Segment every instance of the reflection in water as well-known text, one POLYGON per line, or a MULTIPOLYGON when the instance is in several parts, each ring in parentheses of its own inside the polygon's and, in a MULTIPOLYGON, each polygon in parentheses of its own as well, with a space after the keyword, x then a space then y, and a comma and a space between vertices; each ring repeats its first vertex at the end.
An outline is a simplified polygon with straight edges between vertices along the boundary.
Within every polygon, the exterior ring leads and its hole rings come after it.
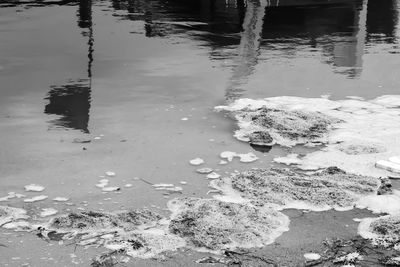
MULTIPOLYGON (((150 38, 169 38, 176 36, 188 39, 208 48, 211 59, 222 60, 231 67, 232 73, 226 89, 226 98, 230 100, 239 97, 259 64, 273 59, 275 63, 282 59, 314 58, 332 67, 333 72, 344 75, 350 79, 357 79, 362 72, 364 49, 380 43, 394 44, 398 42, 396 34, 399 8, 397 0, 190 0, 109 0, 97 1, 93 0, 93 4, 101 6, 108 5, 110 9, 98 9, 102 13, 111 11, 116 19, 126 21, 139 21, 144 23, 143 30, 134 34, 142 34, 150 38)), ((50 106, 54 106, 54 102, 63 103, 57 99, 76 94, 80 97, 87 96, 85 106, 90 107, 90 102, 93 54, 92 0, 45 0, 2 0, 0 5, 28 6, 70 5, 78 7, 78 24, 88 41, 88 50, 87 77, 78 81, 80 90, 74 91, 75 83, 53 87, 49 93, 50 106), (84 80, 86 82, 87 94, 80 94, 84 80), (67 87, 70 92, 65 94, 67 87), (58 95, 55 91, 64 93, 58 95)), ((64 117, 59 120, 65 120, 73 113, 74 105, 71 101, 65 114, 59 111, 54 113, 64 117)), ((49 110, 59 110, 46 108, 46 113, 53 113, 49 110)), ((87 126, 79 129, 87 131, 87 126)), ((89 118, 89 110, 87 110, 87 121, 89 118)))
POLYGON ((258 61, 260 42, 265 11, 267 4, 267 0, 248 0, 246 11, 243 23, 243 30, 240 42, 238 55, 235 60, 233 72, 232 76, 228 82, 226 93, 226 97, 228 101, 236 98, 240 95, 242 85, 247 82, 248 77, 252 74, 258 61))
POLYGON ((46 98, 49 102, 45 107, 45 114, 53 114, 61 116, 61 117, 55 120, 51 121, 51 123, 59 127, 64 127, 79 130, 89 134, 88 126, 89 120, 90 102, 91 98, 90 93, 89 81, 86 79, 84 80, 80 80, 61 86, 53 86, 49 92, 46 98))
POLYGON ((62 116, 58 119, 51 121, 54 125, 83 131, 85 133, 89 133, 88 129, 90 108, 91 96, 92 68, 94 47, 92 16, 92 0, 82 0, 79 2, 78 17, 78 26, 83 29, 82 35, 88 37, 88 54, 87 79, 80 79, 77 81, 72 81, 67 84, 59 86, 52 86, 46 98, 50 102, 45 107, 45 114, 53 114, 62 116))

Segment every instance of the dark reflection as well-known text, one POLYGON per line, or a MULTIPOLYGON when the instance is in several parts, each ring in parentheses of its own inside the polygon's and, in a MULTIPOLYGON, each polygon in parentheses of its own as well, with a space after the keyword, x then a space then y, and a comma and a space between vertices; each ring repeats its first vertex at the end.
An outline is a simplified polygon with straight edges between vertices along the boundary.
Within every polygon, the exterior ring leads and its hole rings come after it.
POLYGON ((89 120, 91 97, 91 89, 92 69, 94 46, 92 15, 92 0, 80 0, 77 13, 78 19, 78 25, 82 30, 82 35, 88 38, 88 55, 87 78, 75 81, 71 81, 64 85, 56 86, 52 86, 46 98, 49 102, 45 107, 45 113, 59 115, 58 119, 51 121, 51 123, 57 126, 71 129, 80 130, 85 133, 89 133, 89 120))
POLYGON ((369 0, 368 3, 367 28, 369 41, 375 41, 382 40, 389 43, 395 43, 395 36, 396 26, 398 23, 398 13, 397 0, 387 0, 383 1, 377 0, 369 0))
POLYGON ((231 0, 223 1, 205 0, 112 0, 112 6, 116 11, 114 15, 125 20, 139 20, 145 22, 144 33, 147 37, 168 37, 172 35, 177 35, 201 41, 200 44, 210 48, 210 55, 212 59, 232 60, 232 75, 227 86, 227 99, 233 99, 240 96, 244 86, 251 76, 259 61, 260 54, 263 53, 263 61, 271 57, 292 58, 299 57, 300 52, 321 57, 323 63, 331 65, 333 72, 344 75, 352 79, 359 77, 363 66, 362 60, 364 53, 366 42, 373 42, 370 35, 383 34, 394 38, 398 15, 397 11, 396 0, 329 0, 231 0))
POLYGON ((90 87, 88 86, 89 80, 79 80, 77 81, 72 81, 68 84, 57 86, 53 86, 49 92, 46 98, 49 102, 45 107, 45 113, 59 115, 58 119, 51 121, 51 123, 57 126, 79 130, 89 134, 88 125, 89 121, 90 103, 91 96, 90 95, 90 87))
POLYGON ((270 152, 270 151, 272 148, 272 146, 265 146, 250 144, 251 147, 255 150, 262 153, 266 153, 270 152))

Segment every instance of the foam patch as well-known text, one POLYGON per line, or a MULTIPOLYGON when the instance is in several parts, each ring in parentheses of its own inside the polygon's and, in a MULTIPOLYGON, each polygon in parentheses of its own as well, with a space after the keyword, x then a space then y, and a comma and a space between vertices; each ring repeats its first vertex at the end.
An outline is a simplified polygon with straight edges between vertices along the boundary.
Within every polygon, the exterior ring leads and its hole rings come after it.
POLYGON ((10 223, 17 222, 15 221, 26 219, 30 217, 28 215, 27 217, 27 212, 23 209, 10 207, 6 206, 0 206, 0 227, 3 227, 10 223))
POLYGON ((186 198, 178 198, 169 202, 168 207, 173 211, 169 228, 171 232, 187 240, 189 244, 196 248, 203 248, 216 252, 227 249, 259 247, 272 243, 277 237, 281 235, 284 231, 288 231, 289 220, 287 216, 275 210, 268 208, 262 208, 247 204, 227 203, 212 199, 186 198))
POLYGON ((257 100, 245 99, 240 99, 227 106, 218 107, 215 109, 233 112, 238 122, 239 129, 234 134, 240 140, 250 142, 251 133, 260 132, 266 132, 272 137, 275 143, 285 146, 292 146, 296 144, 311 144, 318 141, 327 145, 321 150, 307 154, 302 160, 301 168, 308 166, 316 166, 320 168, 325 168, 331 166, 336 166, 350 173, 375 176, 376 177, 394 175, 390 171, 376 168, 375 162, 400 155, 400 108, 400 96, 392 95, 385 95, 369 101, 358 99, 350 99, 338 101, 334 101, 322 98, 280 97, 275 97, 257 100))
POLYGON ((54 218, 48 223, 39 227, 40 235, 51 240, 69 240, 79 245, 87 246, 89 245, 102 246, 111 250, 120 252, 133 257, 146 258, 154 257, 165 251, 173 250, 185 246, 185 242, 182 238, 172 235, 168 232, 168 222, 159 215, 148 210, 135 210, 133 211, 125 211, 111 213, 95 212, 86 212, 72 213, 54 218))
POLYGON ((358 232, 362 237, 367 239, 371 239, 372 243, 377 246, 382 246, 386 248, 392 248, 400 251, 400 215, 388 215, 377 218, 368 218, 363 220, 359 225, 358 232))
POLYGON ((291 171, 288 169, 254 169, 212 181, 211 186, 221 191, 224 195, 215 197, 221 200, 242 203, 249 201, 255 205, 260 206, 271 206, 280 209, 289 208, 308 209, 316 211, 328 210, 333 208, 339 210, 344 210, 353 208, 357 201, 364 196, 375 195, 380 185, 380 181, 372 177, 348 174, 334 166, 323 171, 308 175, 291 171))

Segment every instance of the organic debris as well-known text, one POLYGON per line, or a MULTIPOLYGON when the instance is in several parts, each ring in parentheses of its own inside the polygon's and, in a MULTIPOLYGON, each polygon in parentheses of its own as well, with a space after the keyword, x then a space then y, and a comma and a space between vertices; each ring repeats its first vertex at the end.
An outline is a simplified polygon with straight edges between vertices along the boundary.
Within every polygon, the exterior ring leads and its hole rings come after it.
POLYGON ((168 205, 173 213, 169 228, 172 233, 184 238, 193 246, 199 248, 205 248, 213 250, 219 250, 232 249, 240 247, 260 247, 264 245, 272 243, 279 235, 288 230, 289 219, 283 214, 277 211, 267 208, 260 208, 247 204, 227 203, 212 199, 186 198, 179 198, 170 201, 168 205))
POLYGON ((309 175, 291 171, 288 169, 254 169, 237 174, 230 175, 232 177, 218 179, 211 182, 211 186, 222 191, 224 195, 218 199, 235 198, 239 201, 249 200, 255 205, 259 206, 268 205, 280 208, 295 208, 317 210, 326 210, 331 208, 342 209, 352 208, 358 199, 366 195, 376 194, 379 186, 379 179, 363 176, 348 174, 337 168, 331 167, 319 172, 309 175))

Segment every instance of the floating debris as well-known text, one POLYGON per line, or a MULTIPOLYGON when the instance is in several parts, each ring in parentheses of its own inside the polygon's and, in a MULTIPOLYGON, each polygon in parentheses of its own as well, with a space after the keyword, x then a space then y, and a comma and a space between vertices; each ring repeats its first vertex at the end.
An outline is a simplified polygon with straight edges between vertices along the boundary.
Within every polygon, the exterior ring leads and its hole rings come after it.
POLYGON ((73 143, 90 143, 91 141, 90 139, 78 138, 74 138, 73 141, 73 143))
POLYGON ((228 162, 224 160, 220 160, 219 165, 224 165, 228 164, 228 162))
POLYGON ((40 214, 41 217, 46 217, 54 215, 58 213, 59 212, 55 209, 51 208, 43 208, 41 213, 40 214))
POLYGON ((211 181, 211 186, 223 192, 224 196, 216 196, 218 199, 239 202, 245 202, 250 200, 254 205, 265 205, 280 208, 290 208, 307 209, 319 211, 334 208, 339 210, 350 209, 355 205, 358 200, 365 196, 371 195, 375 196, 380 184, 380 180, 372 177, 348 174, 338 168, 332 167, 320 172, 308 175, 291 171, 288 169, 254 169, 237 174, 233 174, 229 177, 219 179, 211 181))
POLYGON ((229 151, 225 151, 220 153, 220 157, 227 160, 229 162, 230 162, 234 159, 233 158, 237 156, 237 154, 238 153, 229 151))
POLYGON ((112 171, 109 171, 105 172, 106 176, 111 177, 117 176, 116 175, 116 173, 112 171))
POLYGON ((189 119, 185 117, 180 120, 184 121, 187 121, 189 119))
POLYGON ((24 187, 26 191, 41 192, 46 188, 40 185, 34 184, 29 184, 31 185, 27 185, 24 187))
POLYGON ((252 152, 246 154, 242 154, 230 151, 225 151, 221 153, 220 152, 220 157, 227 160, 229 162, 230 162, 234 159, 233 158, 237 157, 239 158, 241 162, 246 163, 254 162, 254 161, 258 160, 258 158, 255 154, 251 153, 252 152))
POLYGON ((153 184, 152 186, 158 188, 173 187, 174 187, 174 184, 170 184, 161 183, 157 184, 153 184))
POLYGON ((274 162, 287 165, 297 164, 301 164, 303 162, 298 158, 298 154, 289 154, 285 157, 278 157, 273 159, 274 162))
POLYGON ((44 195, 38 195, 40 196, 31 197, 33 198, 28 198, 24 199, 25 204, 26 203, 30 203, 44 200, 48 198, 48 196, 44 195))
POLYGON ((240 157, 240 162, 247 163, 253 162, 259 159, 258 158, 255 154, 254 154, 250 152, 251 153, 243 154, 238 154, 239 159, 240 157))
POLYGON ((185 198, 171 200, 167 205, 173 213, 169 228, 171 232, 187 240, 189 244, 197 248, 203 248, 210 249, 215 252, 216 250, 233 249, 241 247, 260 247, 271 243, 284 232, 288 230, 289 218, 281 213, 272 209, 264 208, 260 208, 247 204, 227 203, 212 199, 185 198))
POLYGON ((390 171, 391 172, 400 173, 400 164, 395 163, 391 161, 382 160, 378 160, 380 161, 376 162, 375 166, 378 168, 390 171))
POLYGON ((188 183, 185 181, 180 181, 180 184, 185 185, 188 183))
POLYGON ((221 175, 219 175, 219 174, 215 172, 213 172, 209 173, 206 177, 209 179, 217 179, 221 177, 221 175))
POLYGON ((129 188, 133 186, 132 184, 125 184, 124 187, 129 188))
POLYGON ((26 197, 25 195, 16 193, 14 192, 9 192, 7 196, 3 197, 0 198, 0 202, 8 201, 9 199, 16 198, 21 198, 26 197))
POLYGON ((201 174, 208 174, 214 171, 212 170, 214 169, 208 168, 202 168, 198 169, 195 171, 201 174))
POLYGON ((111 192, 118 191, 122 188, 118 187, 103 187, 102 190, 104 192, 111 192))
POLYGON ((109 182, 109 180, 107 179, 101 179, 97 185, 96 183, 96 187, 103 188, 107 186, 109 182))
POLYGON ((191 165, 196 165, 194 166, 200 165, 204 163, 204 160, 200 158, 197 158, 193 159, 189 161, 191 165))
POLYGON ((304 258, 307 260, 312 260, 310 261, 319 260, 321 257, 321 255, 316 253, 306 253, 305 255, 304 253, 304 258))

